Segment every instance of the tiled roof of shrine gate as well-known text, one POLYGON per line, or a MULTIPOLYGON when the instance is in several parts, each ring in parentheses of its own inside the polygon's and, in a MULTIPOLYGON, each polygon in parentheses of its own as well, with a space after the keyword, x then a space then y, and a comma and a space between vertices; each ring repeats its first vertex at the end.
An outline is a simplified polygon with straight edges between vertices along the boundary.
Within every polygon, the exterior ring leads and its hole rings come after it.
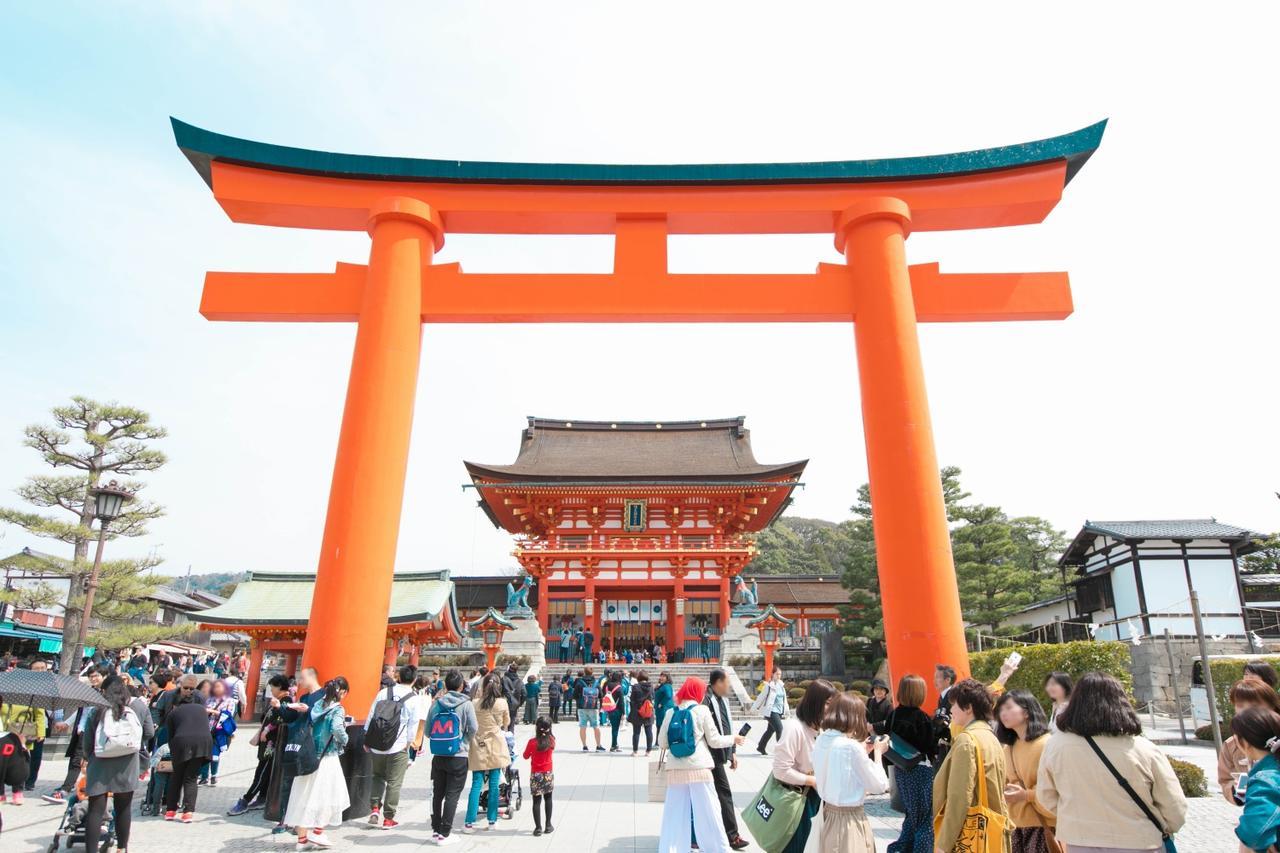
MULTIPOLYGON (((222 605, 194 614, 193 620, 203 624, 231 627, 272 626, 306 626, 309 621, 316 577, 314 573, 251 572, 246 580, 238 584, 229 599, 222 605)), ((394 578, 388 622, 392 625, 434 620, 448 607, 454 625, 458 623, 454 601, 454 584, 447 570, 428 572, 397 573, 394 578)))
POLYGON ((1026 143, 945 154, 894 158, 813 162, 734 164, 563 164, 472 161, 345 154, 275 145, 215 133, 171 118, 176 143, 208 185, 212 186, 212 162, 216 161, 286 172, 342 178, 460 183, 516 184, 643 185, 745 185, 864 182, 939 178, 996 171, 1062 160, 1067 162, 1066 178, 1069 182, 1100 144, 1106 120, 1070 133, 1026 143))
POLYGON ((559 420, 530 417, 528 427, 522 431, 519 452, 515 462, 506 466, 465 462, 472 479, 531 482, 622 482, 637 483, 738 482, 799 478, 808 460, 773 465, 757 463, 743 417, 701 421, 644 422, 559 420))

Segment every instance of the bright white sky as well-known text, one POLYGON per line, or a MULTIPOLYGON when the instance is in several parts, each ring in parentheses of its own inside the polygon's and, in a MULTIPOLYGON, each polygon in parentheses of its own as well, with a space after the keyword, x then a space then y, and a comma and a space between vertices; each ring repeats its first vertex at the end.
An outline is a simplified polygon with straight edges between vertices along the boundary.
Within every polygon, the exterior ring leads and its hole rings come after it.
MULTIPOLYGON (((330 271, 335 260, 366 261, 367 236, 231 225, 173 143, 168 115, 235 136, 316 149, 443 158, 569 162, 771 162, 933 154, 1035 140, 1111 118, 1101 147, 1042 226, 912 236, 910 262, 939 261, 947 272, 1070 270, 1077 312, 1065 322, 930 326, 921 331, 940 461, 961 466, 974 497, 1019 514, 1041 514, 1073 534, 1084 519, 1210 517, 1260 530, 1280 529, 1276 383, 1275 158, 1276 6, 1182 14, 1163 4, 920 6, 899 12, 852 4, 700 3, 599 4, 434 2, 430 4, 223 4, 196 6, 9 6, 0 29, 0 188, 0 491, 44 470, 20 430, 75 393, 142 406, 170 430, 168 467, 149 477, 148 495, 169 508, 148 538, 110 546, 114 554, 160 552, 169 571, 314 570, 355 327, 208 323, 196 312, 205 270, 330 271)), ((811 460, 791 513, 842 520, 866 476, 851 328, 841 325, 433 326, 426 330, 398 568, 490 572, 511 567, 509 539, 476 510, 461 461, 510 462, 527 414, 587 419, 679 419, 745 414, 761 461, 811 460), (650 378, 628 381, 640 362, 650 378)), ((837 258, 829 234, 797 237, 672 239, 674 271, 804 271, 837 258)), ((462 261, 469 271, 607 271, 611 244, 598 238, 519 239, 451 236, 439 261, 462 261)), ((51 545, 9 528, 0 552, 51 545)))

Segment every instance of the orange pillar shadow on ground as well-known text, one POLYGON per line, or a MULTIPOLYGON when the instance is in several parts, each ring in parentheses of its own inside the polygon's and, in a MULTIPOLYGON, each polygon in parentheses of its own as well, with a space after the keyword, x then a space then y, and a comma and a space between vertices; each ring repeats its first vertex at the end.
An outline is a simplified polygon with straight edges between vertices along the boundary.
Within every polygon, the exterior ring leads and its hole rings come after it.
POLYGON ((322 681, 344 674, 351 686, 347 709, 368 707, 379 684, 381 664, 386 648, 386 633, 420 359, 422 272, 442 243, 443 229, 439 216, 426 204, 415 199, 389 198, 373 206, 368 219, 372 245, 359 319, 303 658, 306 665, 315 667, 322 681))
POLYGON ((945 507, 928 406, 905 243, 910 225, 910 211, 901 199, 870 198, 846 210, 838 222, 836 247, 845 253, 851 271, 857 307, 855 337, 885 638, 895 680, 910 672, 922 676, 929 687, 931 703, 935 701, 931 675, 936 664, 949 664, 964 678, 969 668, 945 507))

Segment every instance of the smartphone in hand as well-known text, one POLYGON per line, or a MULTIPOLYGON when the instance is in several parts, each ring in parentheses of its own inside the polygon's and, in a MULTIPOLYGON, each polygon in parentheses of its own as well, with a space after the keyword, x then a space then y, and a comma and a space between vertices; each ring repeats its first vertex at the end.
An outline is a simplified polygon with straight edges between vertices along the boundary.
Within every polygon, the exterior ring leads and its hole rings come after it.
POLYGON ((738 732, 739 736, 745 737, 751 729, 751 723, 744 723, 738 732))

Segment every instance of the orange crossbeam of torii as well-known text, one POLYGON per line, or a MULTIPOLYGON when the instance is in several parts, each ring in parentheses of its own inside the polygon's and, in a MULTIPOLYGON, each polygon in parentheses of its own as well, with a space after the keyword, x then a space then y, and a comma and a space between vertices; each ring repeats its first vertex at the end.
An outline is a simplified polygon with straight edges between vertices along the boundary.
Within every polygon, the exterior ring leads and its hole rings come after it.
POLYGON ((486 163, 346 155, 268 145, 212 133, 173 120, 177 142, 232 220, 253 224, 370 232, 372 241, 369 265, 339 264, 332 274, 208 273, 200 311, 212 321, 357 321, 357 333, 312 606, 312 620, 327 630, 309 632, 304 657, 326 677, 341 671, 352 681, 354 707, 371 700, 383 651, 424 322, 854 322, 886 640, 893 674, 929 673, 937 662, 966 671, 967 656, 916 329, 917 322, 1062 319, 1073 310, 1066 273, 942 274, 936 264, 906 265, 904 241, 911 231, 966 229, 1037 223, 1053 209, 1065 185, 1098 146, 1105 123, 1035 143, 931 157, 822 163, 635 166, 486 163), (430 265, 448 233, 615 234, 615 266, 611 274, 469 274, 456 265, 430 265), (820 264, 813 275, 671 274, 666 267, 668 234, 831 233, 847 264, 820 264))

